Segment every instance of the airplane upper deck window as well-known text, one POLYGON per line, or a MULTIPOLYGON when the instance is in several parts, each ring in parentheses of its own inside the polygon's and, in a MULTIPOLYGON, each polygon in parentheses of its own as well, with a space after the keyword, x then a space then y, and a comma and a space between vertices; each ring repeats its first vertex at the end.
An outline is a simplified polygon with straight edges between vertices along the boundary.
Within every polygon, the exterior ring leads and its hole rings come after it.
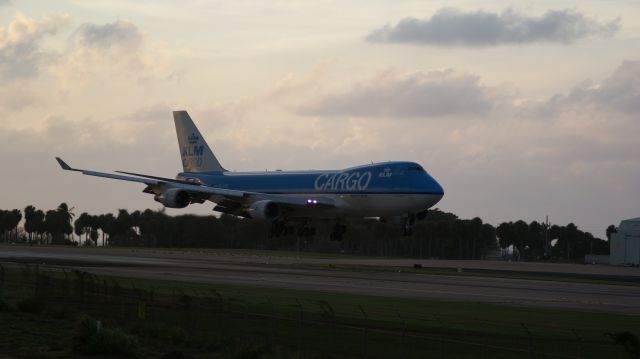
POLYGON ((424 172, 424 170, 421 166, 417 165, 413 165, 415 166, 410 166, 406 169, 409 171, 413 171, 424 172))

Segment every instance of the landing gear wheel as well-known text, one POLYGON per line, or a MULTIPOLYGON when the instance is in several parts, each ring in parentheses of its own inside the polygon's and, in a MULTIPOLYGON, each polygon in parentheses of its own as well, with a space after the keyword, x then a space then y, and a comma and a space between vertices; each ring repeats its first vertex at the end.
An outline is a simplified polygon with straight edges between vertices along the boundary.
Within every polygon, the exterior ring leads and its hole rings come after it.
POLYGON ((287 229, 284 222, 282 221, 275 221, 274 223, 273 221, 269 234, 269 238, 273 237, 277 238, 279 237, 285 233, 287 229))
POLYGON ((312 227, 302 226, 304 227, 299 228, 298 233, 299 236, 304 237, 311 237, 315 236, 316 230, 316 228, 312 227))
POLYGON ((412 236, 413 234, 413 228, 411 227, 405 227, 403 231, 403 236, 412 236))
POLYGON ((405 220, 404 225, 403 236, 412 236, 413 234, 413 228, 415 224, 416 220, 416 216, 412 214, 409 214, 407 218, 405 220))

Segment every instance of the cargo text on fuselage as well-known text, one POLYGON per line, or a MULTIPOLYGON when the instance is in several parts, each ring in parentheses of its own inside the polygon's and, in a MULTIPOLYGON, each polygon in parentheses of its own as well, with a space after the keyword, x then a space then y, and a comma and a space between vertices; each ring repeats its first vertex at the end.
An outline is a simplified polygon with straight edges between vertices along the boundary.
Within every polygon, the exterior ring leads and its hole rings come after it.
POLYGON ((372 179, 372 175, 370 171, 361 172, 357 171, 352 172, 330 173, 321 174, 315 179, 314 186, 316 191, 363 191, 367 189, 372 179))

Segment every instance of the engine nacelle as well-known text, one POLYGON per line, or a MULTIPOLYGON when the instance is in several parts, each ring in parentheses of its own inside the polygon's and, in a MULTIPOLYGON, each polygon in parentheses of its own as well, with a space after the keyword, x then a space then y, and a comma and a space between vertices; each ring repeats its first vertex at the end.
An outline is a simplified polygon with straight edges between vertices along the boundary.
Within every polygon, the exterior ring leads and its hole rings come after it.
POLYGON ((276 219, 280 216, 280 206, 276 203, 269 200, 261 200, 253 203, 250 207, 250 214, 252 218, 264 219, 272 221, 276 219))
POLYGON ((172 189, 168 189, 159 194, 155 195, 154 200, 161 203, 166 207, 171 208, 183 208, 189 205, 191 201, 189 195, 186 191, 179 189, 174 188, 172 189))

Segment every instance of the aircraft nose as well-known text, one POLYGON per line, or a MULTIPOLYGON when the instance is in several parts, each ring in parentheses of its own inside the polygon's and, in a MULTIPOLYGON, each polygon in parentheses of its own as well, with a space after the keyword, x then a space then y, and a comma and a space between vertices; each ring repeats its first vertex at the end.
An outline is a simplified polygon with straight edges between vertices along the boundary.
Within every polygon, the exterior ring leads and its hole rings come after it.
POLYGON ((444 195, 444 189, 434 178, 427 174, 426 178, 423 181, 423 187, 425 191, 429 194, 428 196, 427 203, 421 203, 421 205, 426 205, 427 209, 428 208, 432 207, 440 201, 444 195))
POLYGON ((444 190, 443 188, 438 181, 433 178, 434 177, 429 176, 429 191, 432 195, 432 202, 429 206, 433 206, 436 204, 443 198, 444 194, 444 190))
POLYGON ((439 194, 441 199, 444 195, 444 190, 440 183, 433 179, 435 191, 434 192, 439 194))
POLYGON ((432 177, 428 175, 427 176, 425 183, 430 193, 436 195, 440 195, 440 199, 444 194, 444 190, 440 183, 432 177))

